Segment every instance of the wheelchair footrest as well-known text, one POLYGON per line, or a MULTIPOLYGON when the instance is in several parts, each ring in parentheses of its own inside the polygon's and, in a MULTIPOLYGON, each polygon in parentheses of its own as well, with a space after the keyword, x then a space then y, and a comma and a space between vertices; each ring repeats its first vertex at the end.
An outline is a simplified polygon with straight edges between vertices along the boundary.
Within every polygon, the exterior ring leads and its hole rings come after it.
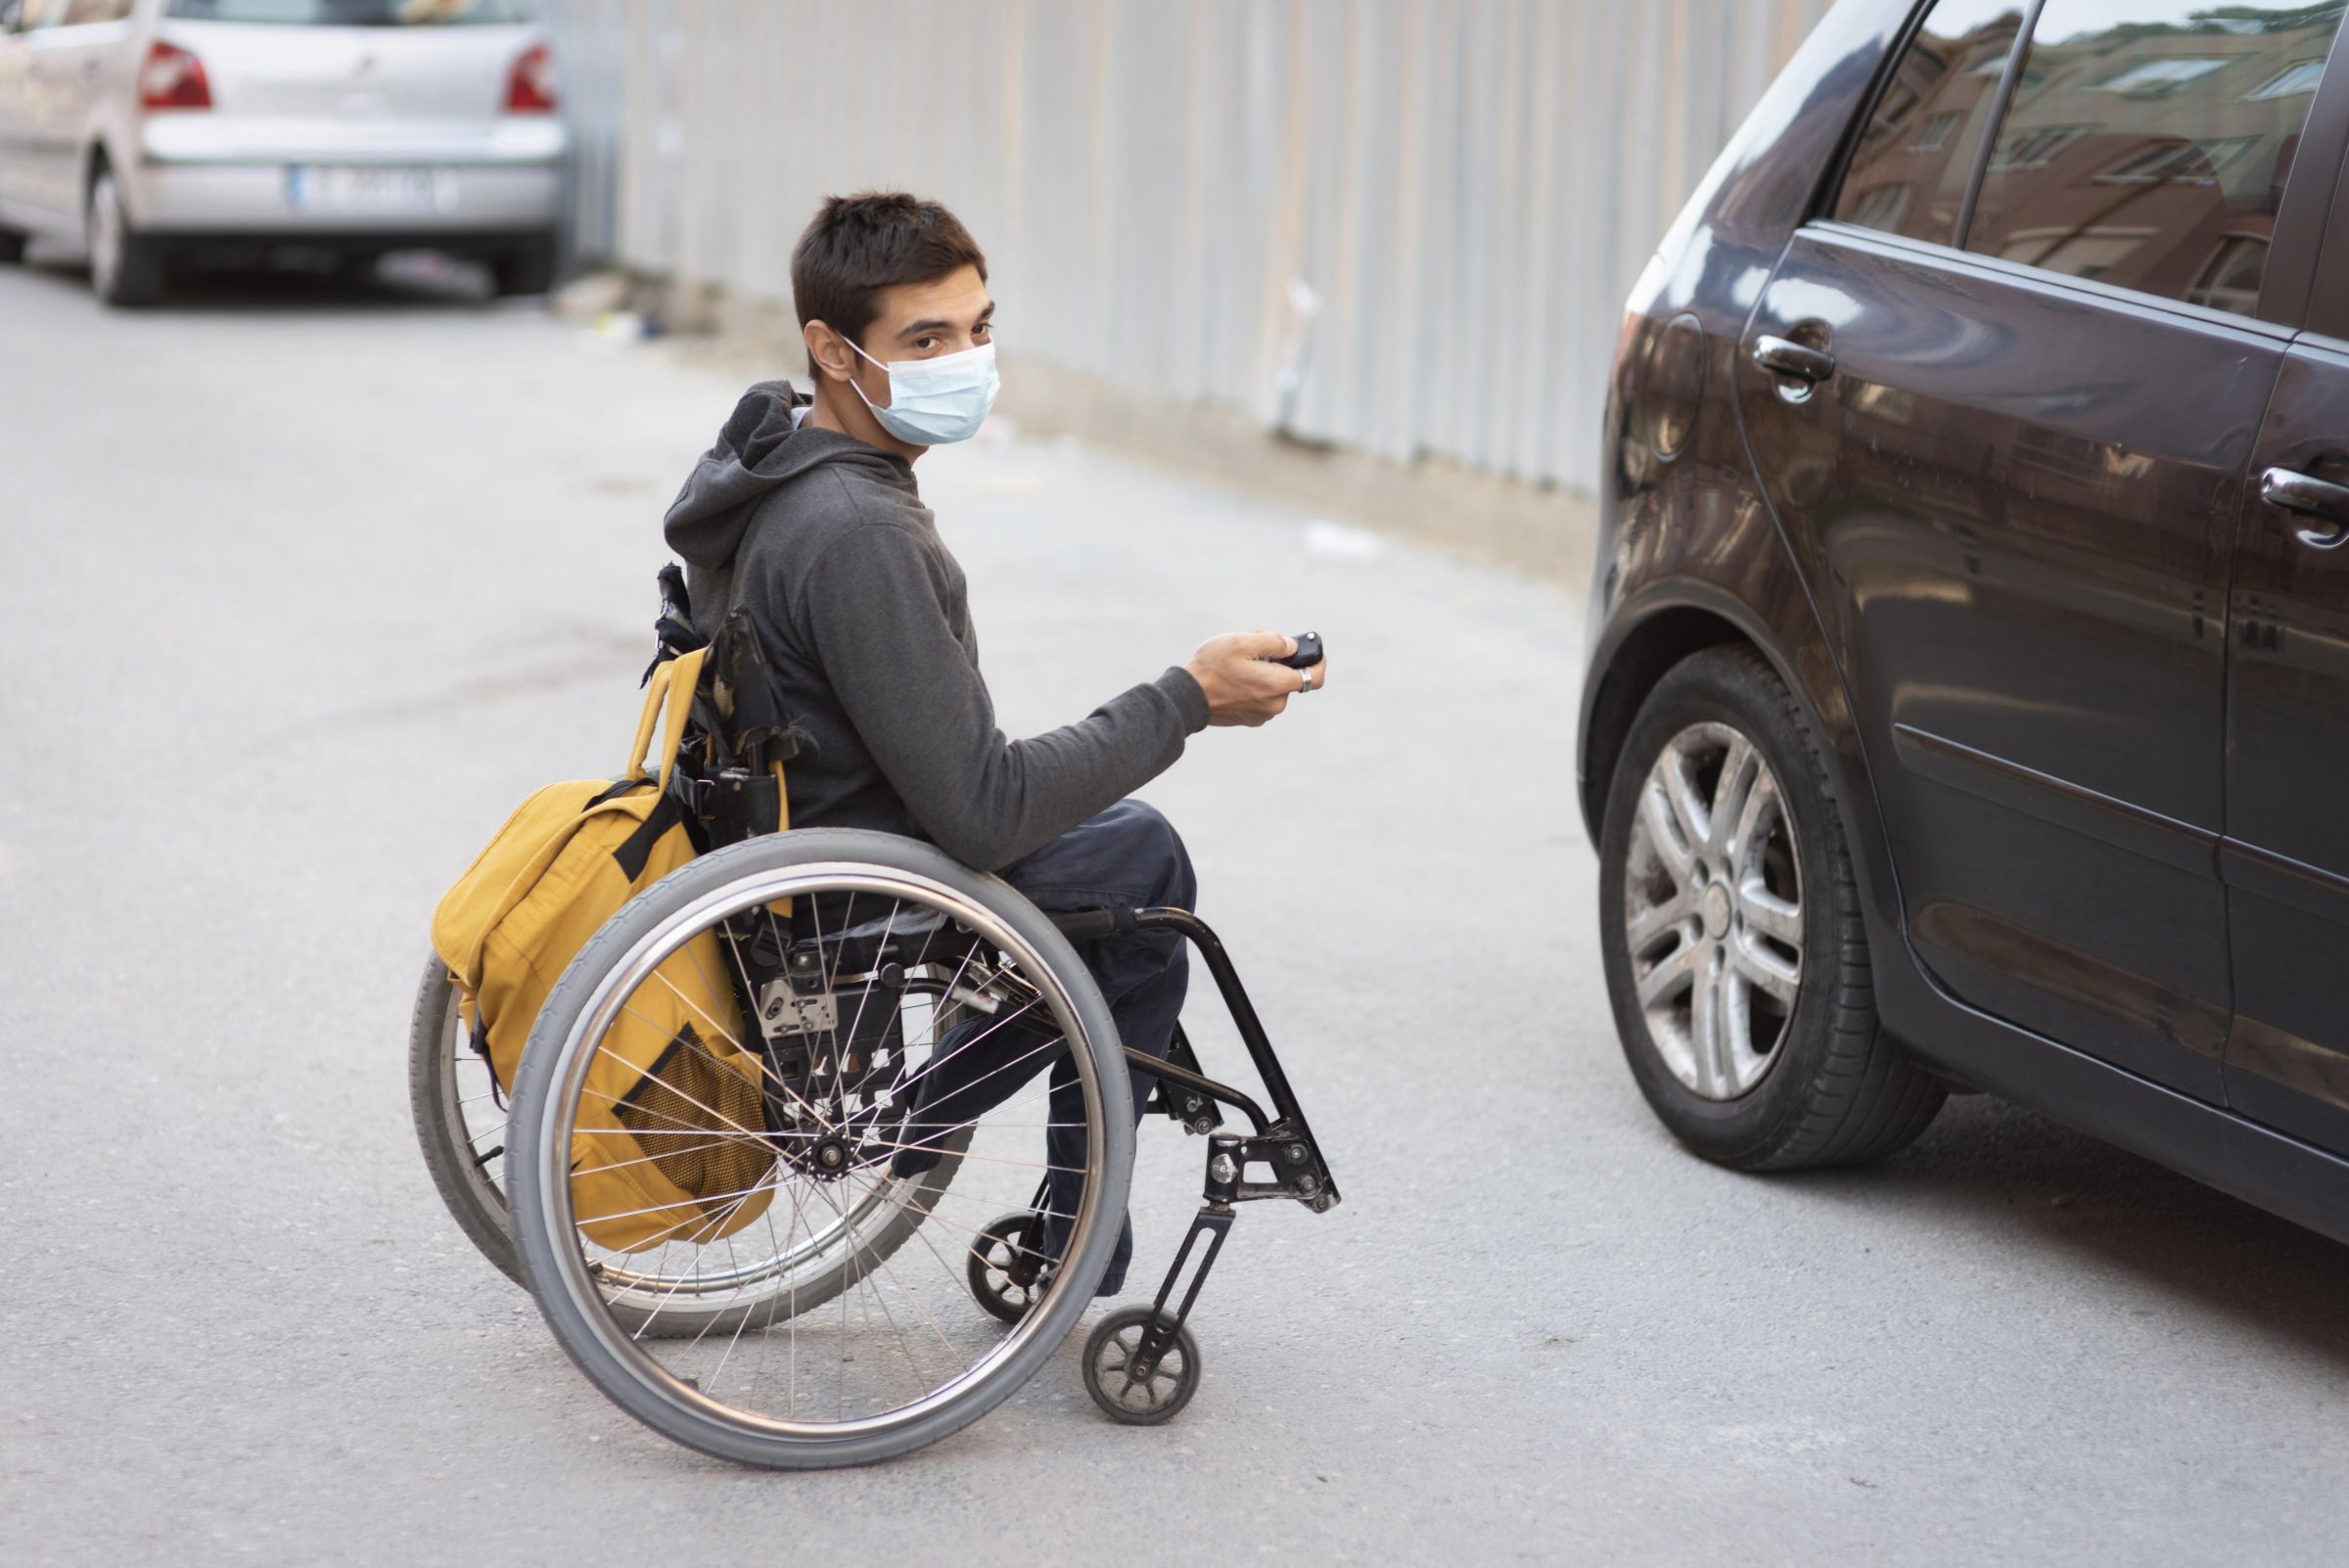
POLYGON ((1275 1198, 1290 1198, 1319 1213, 1329 1212, 1341 1199, 1318 1149, 1309 1134, 1282 1122, 1254 1136, 1220 1133, 1211 1136, 1204 1197, 1213 1206, 1275 1198), (1254 1168, 1262 1166, 1269 1179, 1254 1179, 1254 1168))

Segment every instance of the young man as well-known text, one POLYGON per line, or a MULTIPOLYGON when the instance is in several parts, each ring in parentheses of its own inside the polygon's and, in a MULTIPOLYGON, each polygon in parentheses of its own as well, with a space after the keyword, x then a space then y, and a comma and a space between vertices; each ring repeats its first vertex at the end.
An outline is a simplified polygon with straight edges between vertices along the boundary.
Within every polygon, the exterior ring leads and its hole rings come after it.
MULTIPOLYGON (((999 873, 1044 909, 1194 904, 1194 875, 1179 838, 1158 810, 1125 797, 1175 762, 1188 736, 1210 724, 1261 726, 1325 678, 1325 664, 1304 673, 1266 661, 1295 652, 1288 636, 1259 631, 1211 637, 1185 664, 1111 697, 1085 718, 1039 736, 1010 741, 996 728, 960 571, 920 497, 912 467, 930 445, 969 438, 987 418, 997 385, 985 257, 965 228, 940 205, 894 193, 828 199, 794 250, 791 278, 814 392, 807 397, 783 381, 751 388, 667 515, 667 541, 688 563, 691 599, 705 634, 736 603, 749 608, 788 711, 814 743, 786 768, 791 823, 871 828, 927 839, 971 866, 999 873)), ((1081 948, 1128 1046, 1165 1055, 1186 988, 1185 948, 1172 933, 1135 933, 1081 948)), ((943 1126, 978 1113, 1018 1087, 978 1052, 966 1052, 923 1084, 918 1114, 943 1126)), ((1101 1285, 1104 1294, 1120 1289, 1131 1247, 1129 1227, 1101 1285)), ((1080 1185, 1072 1176, 1047 1209, 1065 1219, 1080 1185)), ((1053 1166, 1082 1165, 1082 1144, 1047 1151, 1053 1166)), ((1059 1218, 1046 1230, 1050 1257, 1066 1242, 1059 1218)), ((901 1153, 898 1175, 911 1174, 922 1158, 901 1153)), ((1137 1108, 1150 1085, 1136 1077, 1137 1108)))

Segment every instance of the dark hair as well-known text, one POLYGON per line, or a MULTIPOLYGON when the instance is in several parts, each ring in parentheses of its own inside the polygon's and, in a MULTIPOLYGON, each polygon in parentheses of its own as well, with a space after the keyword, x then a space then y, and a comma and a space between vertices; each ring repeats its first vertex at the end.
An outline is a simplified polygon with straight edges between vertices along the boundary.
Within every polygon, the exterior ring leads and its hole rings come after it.
MULTIPOLYGON (((987 277, 986 257, 962 223, 942 205, 901 192, 864 192, 852 196, 828 196, 793 250, 791 277, 795 305, 801 325, 819 319, 862 347, 862 338, 878 313, 880 293, 891 287, 938 281, 969 265, 987 277)), ((819 377, 811 352, 808 366, 810 377, 819 377)))

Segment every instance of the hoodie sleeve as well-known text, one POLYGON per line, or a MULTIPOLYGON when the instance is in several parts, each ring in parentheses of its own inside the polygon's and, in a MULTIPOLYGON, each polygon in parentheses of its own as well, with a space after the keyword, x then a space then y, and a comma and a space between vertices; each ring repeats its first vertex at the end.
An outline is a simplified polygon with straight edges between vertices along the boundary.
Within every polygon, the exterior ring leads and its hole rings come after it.
POLYGON ((1008 740, 998 728, 986 683, 949 623, 944 569, 910 530, 877 522, 852 528, 818 556, 803 584, 805 617, 825 673, 865 745, 925 834, 953 856, 981 870, 998 870, 1109 807, 1171 766, 1209 717, 1206 697, 1192 675, 1178 667, 1111 698, 1081 721, 1027 739, 1008 740))

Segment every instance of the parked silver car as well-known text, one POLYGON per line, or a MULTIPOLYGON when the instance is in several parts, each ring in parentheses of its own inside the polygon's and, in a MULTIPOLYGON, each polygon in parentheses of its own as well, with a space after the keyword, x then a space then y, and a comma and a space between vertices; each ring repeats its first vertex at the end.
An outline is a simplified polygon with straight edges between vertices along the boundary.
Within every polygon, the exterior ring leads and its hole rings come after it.
POLYGON ((526 0, 0 0, 0 259, 18 259, 27 237, 44 234, 87 241, 94 288, 110 304, 145 304, 160 295, 171 260, 201 251, 254 255, 297 245, 364 265, 388 251, 425 246, 486 260, 502 293, 543 293, 555 279, 559 189, 568 143, 556 107, 551 47, 526 0))

